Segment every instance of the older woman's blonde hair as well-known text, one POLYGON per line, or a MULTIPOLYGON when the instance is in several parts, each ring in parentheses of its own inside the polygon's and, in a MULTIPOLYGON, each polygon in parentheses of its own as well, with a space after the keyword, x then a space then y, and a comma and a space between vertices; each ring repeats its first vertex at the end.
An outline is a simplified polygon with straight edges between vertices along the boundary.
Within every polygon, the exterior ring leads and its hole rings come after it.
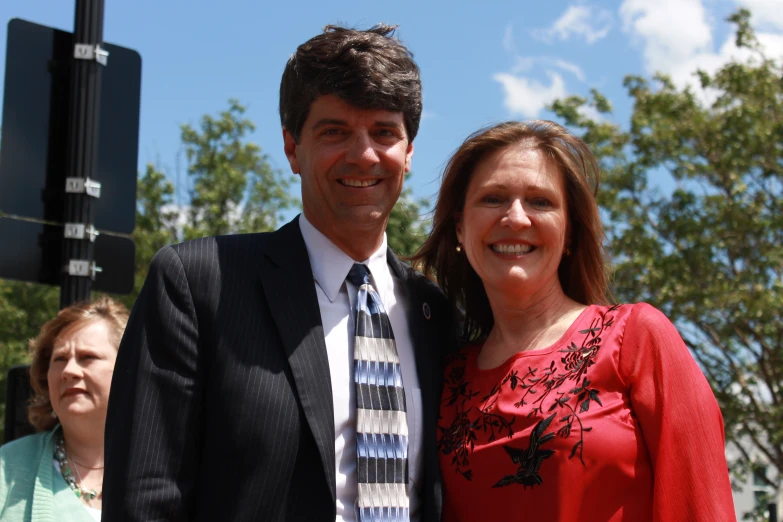
POLYGON ((77 325, 81 325, 100 320, 106 323, 113 346, 118 349, 129 315, 127 308, 122 304, 108 297, 103 297, 93 302, 83 302, 72 305, 58 312, 57 316, 44 324, 36 338, 30 341, 29 346, 32 359, 30 370, 30 380, 34 393, 28 409, 28 421, 39 431, 51 430, 58 421, 52 414, 53 410, 49 395, 48 376, 51 356, 55 342, 62 333, 77 325))

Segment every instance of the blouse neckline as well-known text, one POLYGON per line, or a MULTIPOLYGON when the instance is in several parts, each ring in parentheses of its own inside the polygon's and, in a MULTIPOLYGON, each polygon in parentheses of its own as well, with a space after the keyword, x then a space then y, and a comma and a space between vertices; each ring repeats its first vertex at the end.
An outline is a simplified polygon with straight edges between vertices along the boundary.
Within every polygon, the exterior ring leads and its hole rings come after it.
POLYGON ((588 305, 576 318, 558 340, 547 347, 540 349, 518 352, 514 353, 499 365, 491 368, 483 369, 479 367, 477 359, 484 343, 478 344, 471 346, 471 353, 470 355, 472 363, 479 375, 489 375, 507 371, 517 360, 548 355, 560 348, 573 334, 578 327, 583 317, 598 305, 588 305))

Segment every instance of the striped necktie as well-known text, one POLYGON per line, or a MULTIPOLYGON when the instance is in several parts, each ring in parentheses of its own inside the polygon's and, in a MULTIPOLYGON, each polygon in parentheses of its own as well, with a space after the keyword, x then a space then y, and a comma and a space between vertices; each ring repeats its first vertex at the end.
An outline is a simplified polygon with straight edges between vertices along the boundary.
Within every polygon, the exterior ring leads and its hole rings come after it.
POLYGON ((347 278, 358 290, 355 312, 354 376, 356 390, 357 426, 356 432, 358 489, 357 504, 358 520, 362 522, 375 521, 409 522, 408 473, 407 459, 408 451, 408 436, 406 404, 399 359, 389 319, 378 294, 372 285, 367 267, 362 264, 354 264, 347 278))

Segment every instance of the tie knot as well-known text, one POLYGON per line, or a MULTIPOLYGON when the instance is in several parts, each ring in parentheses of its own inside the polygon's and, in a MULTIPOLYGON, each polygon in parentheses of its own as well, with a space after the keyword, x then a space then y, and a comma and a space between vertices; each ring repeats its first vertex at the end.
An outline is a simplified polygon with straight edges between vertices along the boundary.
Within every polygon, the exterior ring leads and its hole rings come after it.
POLYGON ((370 284, 369 272, 367 267, 363 264, 355 263, 350 270, 347 277, 348 281, 349 281, 358 288, 364 284, 370 284))

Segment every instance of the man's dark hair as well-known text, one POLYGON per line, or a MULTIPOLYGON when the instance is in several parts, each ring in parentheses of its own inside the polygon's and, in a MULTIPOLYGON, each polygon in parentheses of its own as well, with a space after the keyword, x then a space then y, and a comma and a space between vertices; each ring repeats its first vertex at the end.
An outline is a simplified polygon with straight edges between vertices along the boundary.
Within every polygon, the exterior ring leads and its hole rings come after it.
POLYGON ((282 126, 299 142, 303 125, 308 115, 312 103, 319 96, 333 94, 359 108, 366 109, 378 109, 403 113, 408 138, 411 143, 418 132, 422 109, 420 73, 411 53, 393 34, 397 26, 379 24, 367 30, 356 30, 330 25, 326 26, 323 33, 300 45, 288 61, 281 80, 279 108, 282 126))

